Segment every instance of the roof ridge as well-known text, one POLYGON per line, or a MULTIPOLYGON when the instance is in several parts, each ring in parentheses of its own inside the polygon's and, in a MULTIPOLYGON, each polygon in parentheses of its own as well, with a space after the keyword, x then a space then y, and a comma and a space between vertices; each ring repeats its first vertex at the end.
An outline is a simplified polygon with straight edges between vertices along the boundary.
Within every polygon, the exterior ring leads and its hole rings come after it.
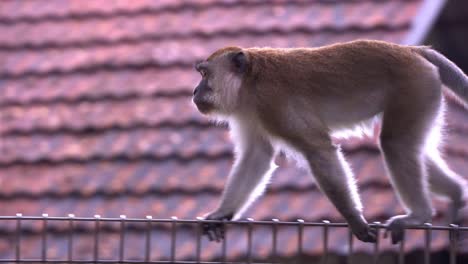
POLYGON ((99 71, 133 70, 141 70, 149 68, 192 68, 195 62, 174 61, 174 62, 164 64, 159 62, 151 61, 144 61, 146 62, 133 63, 129 62, 120 64, 109 63, 105 63, 95 64, 87 66, 80 66, 69 69, 57 68, 49 70, 36 71, 34 70, 27 70, 19 73, 13 72, 6 72, 0 73, 0 79, 8 80, 15 79, 20 79, 28 77, 40 77, 59 76, 77 74, 93 74, 99 71))
POLYGON ((397 25, 380 22, 370 26, 358 24, 342 26, 338 25, 329 25, 318 28, 312 28, 302 25, 296 25, 292 28, 285 28, 281 26, 273 26, 269 28, 255 28, 249 27, 226 30, 207 31, 199 30, 186 33, 165 33, 161 34, 155 33, 147 33, 136 36, 126 36, 113 39, 99 38, 93 38, 85 40, 75 40, 66 42, 49 41, 45 41, 41 43, 16 43, 12 44, 4 43, 0 43, 0 51, 19 51, 23 50, 38 51, 52 49, 94 48, 99 47, 104 47, 124 45, 133 45, 148 42, 154 42, 164 40, 185 40, 194 38, 205 39, 210 39, 220 37, 235 37, 243 35, 261 36, 270 34, 285 35, 295 33, 314 34, 318 32, 323 33, 363 32, 374 30, 399 31, 410 27, 410 22, 405 22, 397 25))
MULTIPOLYGON (((231 150, 226 149, 216 152, 218 153, 208 153, 203 151, 190 154, 192 155, 183 155, 179 153, 175 153, 163 155, 151 153, 144 153, 136 155, 132 155, 128 153, 116 154, 111 156, 94 153, 85 157, 63 157, 60 159, 55 159, 49 156, 42 156, 32 160, 21 157, 16 157, 12 159, 0 161, 0 168, 6 168, 19 165, 23 166, 30 165, 43 165, 54 166, 66 164, 85 164, 90 162, 103 161, 117 161, 122 162, 141 161, 162 162, 170 160, 176 160, 182 163, 184 163, 196 160, 204 160, 215 161, 233 157, 233 154, 231 150)), ((375 153, 379 153, 378 147, 367 144, 363 144, 349 148, 342 149, 347 156, 358 152, 365 151, 375 153)), ((444 153, 454 157, 468 158, 468 151, 452 146, 445 146, 444 153)))
POLYGON ((181 122, 171 120, 164 121, 154 124, 150 122, 139 121, 125 125, 126 124, 114 124, 99 126, 92 124, 88 124, 82 127, 75 127, 66 125, 64 126, 51 128, 51 127, 36 127, 21 129, 22 128, 4 129, 1 133, 2 137, 15 136, 28 136, 33 135, 44 136, 63 135, 61 134, 72 135, 84 135, 97 134, 110 131, 123 132, 134 130, 149 130, 170 128, 177 129, 185 128, 189 127, 201 129, 215 127, 212 122, 204 119, 191 119, 181 122))
MULTIPOLYGON (((25 199, 30 199, 34 200, 39 199, 52 199, 77 198, 92 199, 96 197, 105 197, 110 199, 115 198, 119 199, 123 196, 139 197, 150 196, 158 196, 166 197, 172 195, 192 196, 199 194, 208 194, 219 195, 222 191, 222 186, 218 188, 214 186, 203 186, 196 188, 179 187, 163 188, 152 187, 142 191, 138 191, 133 188, 127 188, 117 191, 102 189, 97 189, 90 193, 88 192, 84 193, 78 189, 74 189, 64 192, 48 190, 40 192, 34 193, 27 192, 23 190, 6 193, 4 192, 0 193, 0 199, 4 200, 25 199)), ((299 193, 319 190, 316 184, 312 183, 308 184, 300 185, 292 183, 288 183, 280 186, 269 187, 266 192, 268 194, 275 194, 287 192, 292 192, 299 193)), ((361 191, 370 188, 382 190, 385 189, 391 189, 391 184, 387 181, 381 181, 373 177, 372 180, 359 184, 359 188, 361 191)))
POLYGON ((122 94, 121 92, 111 93, 114 91, 109 91, 109 93, 101 95, 81 94, 75 97, 65 96, 60 94, 52 98, 34 98, 27 100, 11 100, 7 99, 2 102, 0 98, 0 109, 11 107, 32 107, 56 104, 63 104, 72 105, 84 103, 109 102, 122 102, 132 100, 156 99, 169 98, 173 99, 181 97, 191 97, 193 88, 189 87, 182 87, 178 88, 172 87, 171 90, 167 89, 160 89, 164 91, 154 91, 150 93, 131 91, 122 94))
POLYGON ((19 165, 23 166, 28 165, 43 165, 54 166, 66 164, 85 164, 90 162, 113 161, 125 162, 138 161, 164 162, 170 160, 176 160, 182 163, 185 163, 197 160, 202 160, 215 161, 233 157, 232 151, 228 150, 223 150, 216 153, 207 153, 205 152, 195 153, 189 156, 183 155, 179 153, 174 153, 167 155, 160 155, 148 153, 137 155, 131 155, 127 153, 123 154, 117 154, 110 157, 105 155, 97 154, 92 154, 85 158, 81 157, 64 157, 59 159, 55 159, 51 157, 40 157, 33 160, 22 158, 24 157, 11 159, 7 161, 0 161, 0 168, 6 168, 19 165))
MULTIPOLYGON (((302 0, 286 0, 264 1, 258 1, 238 0, 236 1, 230 1, 194 2, 184 2, 174 5, 173 3, 156 7, 147 6, 133 10, 127 10, 120 8, 110 12, 96 11, 86 12, 71 12, 63 14, 54 14, 52 13, 40 16, 25 15, 14 17, 0 16, 0 24, 10 25, 18 23, 22 23, 35 24, 45 22, 57 22, 67 20, 75 20, 94 19, 98 18, 105 19, 116 17, 129 16, 150 15, 154 15, 167 12, 178 12, 185 9, 194 10, 201 10, 209 8, 227 8, 240 5, 244 6, 281 5, 287 4, 290 5, 310 5, 311 3, 328 4, 336 4, 337 1, 323 0, 306 1, 302 0)), ((370 2, 375 2, 372 0, 348 0, 349 3, 370 2)), ((417 1, 419 0, 399 0, 402 2, 410 2, 417 1)), ((388 2, 392 0, 381 0, 378 2, 388 2)))
MULTIPOLYGON (((192 118, 187 120, 179 122, 172 120, 167 120, 156 123, 142 121, 138 121, 127 124, 121 124, 117 123, 100 126, 90 123, 84 126, 78 127, 67 125, 63 125, 59 127, 51 127, 39 126, 24 128, 3 129, 0 134, 4 137, 13 136, 29 136, 33 135, 38 136, 51 136, 64 134, 73 136, 78 135, 90 135, 102 133, 110 131, 121 132, 125 132, 133 130, 142 130, 165 129, 167 128, 180 129, 189 127, 202 129, 218 127, 221 128, 227 128, 227 125, 213 125, 213 123, 207 119, 194 119, 192 118)), ((468 134, 468 126, 454 122, 453 124, 447 125, 445 129, 449 130, 453 133, 464 134, 468 134)))

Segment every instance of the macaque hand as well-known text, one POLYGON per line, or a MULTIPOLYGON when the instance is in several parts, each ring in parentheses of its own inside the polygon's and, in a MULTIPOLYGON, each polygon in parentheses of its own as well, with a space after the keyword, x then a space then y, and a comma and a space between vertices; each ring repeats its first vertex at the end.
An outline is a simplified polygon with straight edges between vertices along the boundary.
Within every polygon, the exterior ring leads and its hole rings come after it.
MULTIPOLYGON (((206 235, 210 241, 214 241, 219 242, 223 240, 225 236, 225 228, 224 223, 204 223, 203 226, 203 235, 206 235)), ((204 218, 206 220, 218 220, 223 221, 232 219, 234 215, 233 213, 223 213, 215 211, 206 215, 204 218)))
POLYGON ((350 226, 351 230, 356 237, 360 240, 364 242, 375 243, 377 239, 377 229, 374 227, 370 226, 366 223, 367 224, 356 226, 350 226))

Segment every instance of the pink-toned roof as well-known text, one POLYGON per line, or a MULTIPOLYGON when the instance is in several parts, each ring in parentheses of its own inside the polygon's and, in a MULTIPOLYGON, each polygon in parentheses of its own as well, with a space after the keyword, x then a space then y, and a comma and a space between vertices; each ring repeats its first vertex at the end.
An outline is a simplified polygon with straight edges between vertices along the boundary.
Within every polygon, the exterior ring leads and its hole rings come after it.
MULTIPOLYGON (((190 94, 199 78, 193 68, 194 63, 220 47, 228 45, 285 47, 300 46, 317 46, 360 38, 377 39, 402 43, 412 29, 412 20, 423 2, 418 0, 380 1, 281 1, 216 1, 212 0, 196 1, 116 1, 8 0, 0 3, 0 123, 0 216, 17 214, 62 216, 72 213, 81 216, 103 215, 109 217, 126 216, 165 218, 176 215, 180 218, 194 218, 214 208, 232 162, 232 147, 225 127, 216 127, 198 113, 191 104, 190 94)), ((304 219, 308 221, 343 220, 314 184, 311 176, 289 164, 282 163, 266 193, 246 214, 256 219, 278 218, 284 220, 304 219)), ((343 148, 358 178, 366 215, 372 221, 382 221, 402 210, 385 176, 378 150, 372 140, 352 141, 343 144, 343 148)), ((449 107, 446 152, 453 169, 461 173, 468 170, 467 117, 463 109, 451 103, 449 107)), ((25 256, 39 254, 40 225, 25 222, 29 232, 23 246, 25 256)), ((144 235, 135 228, 129 235, 128 256, 143 257, 140 244, 144 235)), ((92 227, 83 225, 76 247, 82 256, 93 253, 88 242, 92 227)), ((308 254, 321 253, 321 237, 312 231, 304 240, 308 254)), ((295 231, 285 230, 281 254, 287 256, 294 254, 295 231)), ((343 230, 331 236, 330 244, 335 254, 344 253, 343 230)), ((66 256, 61 241, 67 239, 58 232, 51 243, 51 255, 66 256)), ((180 257, 193 256, 193 243, 182 239, 191 235, 180 232, 180 257)), ((263 259, 268 253, 268 232, 259 230, 258 257, 263 259)), ((233 257, 245 254, 245 241, 233 236, 230 248, 233 257)), ((0 240, 0 258, 13 255, 12 245, 5 240, 0 240)), ((422 234, 416 234, 407 242, 407 248, 414 249, 422 245, 422 234)), ((446 236, 433 234, 435 250, 446 246, 446 236)), ((206 260, 219 254, 219 246, 209 245, 204 252, 206 260)), ((0 223, 0 233, 12 233, 13 223, 0 223)), ((154 250, 154 258, 167 255, 168 250, 161 246, 154 250)), ((168 238, 167 229, 153 233, 155 239, 168 238)), ((436 203, 439 213, 436 222, 443 218, 444 203, 436 203)), ((357 243, 357 250, 372 252, 372 246, 357 243)), ((104 251, 111 256, 117 247, 110 246, 104 251)), ((119 234, 110 232, 109 237, 119 234)))

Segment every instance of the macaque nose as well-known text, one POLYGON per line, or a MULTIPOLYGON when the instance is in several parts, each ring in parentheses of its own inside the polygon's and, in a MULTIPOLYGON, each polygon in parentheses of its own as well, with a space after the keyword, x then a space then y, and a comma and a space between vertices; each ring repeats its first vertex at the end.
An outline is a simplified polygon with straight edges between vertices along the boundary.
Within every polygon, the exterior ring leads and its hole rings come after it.
POLYGON ((193 92, 193 95, 196 95, 198 91, 198 87, 196 87, 193 92))

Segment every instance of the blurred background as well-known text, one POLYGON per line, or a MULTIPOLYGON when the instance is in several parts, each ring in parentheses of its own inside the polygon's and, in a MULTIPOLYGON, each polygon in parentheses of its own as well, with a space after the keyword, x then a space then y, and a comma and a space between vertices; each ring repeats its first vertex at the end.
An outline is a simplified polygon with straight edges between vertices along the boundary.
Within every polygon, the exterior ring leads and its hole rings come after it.
MULTIPOLYGON (((468 72, 468 2, 461 0, 355 0, 351 1, 327 0, 251 0, 190 0, 184 1, 162 0, 88 0, 2 0, 0 7, 0 215, 22 214, 36 217, 46 212, 51 216, 66 216, 70 213, 87 218, 97 214, 107 217, 119 216, 165 218, 176 216, 183 219, 193 219, 215 208, 232 162, 232 147, 226 127, 214 125, 197 112, 191 101, 191 94, 200 77, 193 69, 194 64, 225 45, 285 47, 314 47, 357 39, 375 39, 410 45, 430 44, 468 72)), ((325 219, 342 223, 342 218, 314 184, 310 175, 294 167, 294 163, 278 160, 280 166, 266 192, 245 215, 258 220, 280 219, 294 221, 298 218, 315 222, 325 219)), ((385 174, 375 138, 339 142, 358 179, 366 217, 371 221, 382 221, 402 211, 385 174)), ((468 114, 454 99, 448 98, 446 143, 443 149, 451 168, 468 178, 468 114)), ((24 221, 23 257, 38 257, 40 253, 41 223, 24 221)), ((67 233, 61 223, 52 223, 47 254, 52 258, 65 258, 67 233)), ((93 225, 79 224, 73 254, 79 259, 91 259, 93 225)), ((134 223, 127 231, 126 255, 131 259, 143 259, 143 228, 134 223)), ((280 254, 284 263, 294 261, 297 249, 297 230, 284 228, 280 232, 280 254)), ((152 260, 168 259, 170 226, 155 227, 152 260)), ((323 252, 321 229, 305 230, 304 257, 312 261, 323 252)), ((118 225, 107 224, 101 237, 103 258, 116 258, 117 250, 118 225)), ((193 230, 183 228, 177 232, 177 259, 192 259, 194 254, 193 230)), ((2 221, 0 225, 0 258, 13 257, 14 222, 2 221)), ((330 250, 336 263, 342 262, 347 252, 347 231, 338 229, 330 233, 330 250)), ((254 259, 268 260, 271 237, 270 231, 259 228, 254 234, 254 259)), ((241 259, 245 254, 245 229, 229 236, 228 259, 241 259)), ((448 241, 445 233, 432 232, 433 259, 446 263, 448 241)), ((424 241, 422 232, 413 231, 406 244, 411 263, 418 263, 424 241)), ((357 263, 371 262, 372 246, 355 241, 357 252, 353 257, 357 263)), ((220 256, 220 245, 204 241, 202 255, 204 260, 214 260, 220 256)), ((395 263, 398 249, 383 241, 382 263, 395 263)), ((438 212, 433 223, 443 223, 446 202, 434 201, 438 212)))

